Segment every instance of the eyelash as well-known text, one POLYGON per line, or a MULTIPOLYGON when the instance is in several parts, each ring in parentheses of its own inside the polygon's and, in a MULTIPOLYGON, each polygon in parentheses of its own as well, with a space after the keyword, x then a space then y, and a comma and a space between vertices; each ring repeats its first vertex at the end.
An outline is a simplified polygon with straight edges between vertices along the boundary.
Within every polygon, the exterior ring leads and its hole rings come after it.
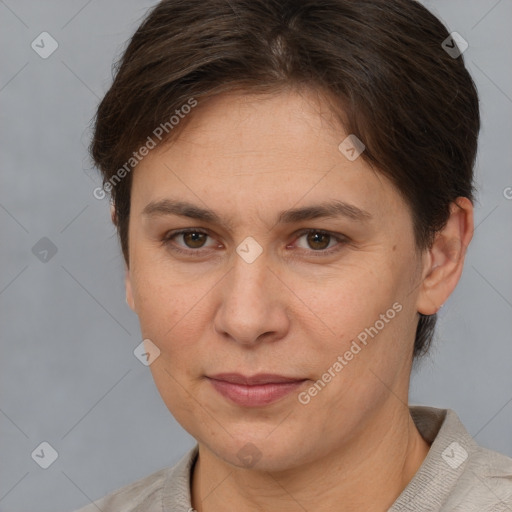
MULTIPOLYGON (((301 230, 295 234, 295 240, 297 240, 303 236, 311 233, 315 233, 329 236, 338 242, 338 245, 334 248, 323 250, 314 250, 306 251, 317 257, 327 256, 335 253, 341 250, 348 242, 348 238, 343 235, 336 235, 327 231, 309 228, 301 230)), ((162 244, 174 252, 191 256, 201 256, 202 248, 186 250, 172 244, 173 239, 183 234, 192 233, 200 234, 210 236, 207 232, 200 229, 192 228, 169 232, 162 240, 162 244)))

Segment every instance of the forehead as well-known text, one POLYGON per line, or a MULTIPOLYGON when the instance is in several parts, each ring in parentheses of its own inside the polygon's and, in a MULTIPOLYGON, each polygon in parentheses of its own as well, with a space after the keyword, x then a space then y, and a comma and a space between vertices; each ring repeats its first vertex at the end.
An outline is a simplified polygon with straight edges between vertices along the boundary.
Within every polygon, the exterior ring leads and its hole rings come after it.
POLYGON ((255 151, 259 149, 266 153, 272 148, 291 149, 298 150, 297 144, 309 141, 307 146, 315 146, 320 139, 335 144, 344 133, 343 127, 334 114, 332 106, 320 92, 312 89, 289 90, 269 94, 261 94, 238 92, 224 93, 214 96, 199 104, 191 113, 185 129, 180 132, 174 143, 184 144, 197 142, 206 145, 210 144, 227 152, 255 151))
POLYGON ((140 210, 150 202, 175 196, 185 197, 199 204, 207 204, 218 210, 229 206, 239 211, 275 208, 280 211, 285 207, 328 199, 340 199, 376 215, 391 211, 393 206, 404 207, 394 186, 382 175, 375 171, 361 158, 349 159, 339 146, 349 136, 335 116, 330 104, 314 91, 289 91, 278 94, 262 95, 236 93, 219 95, 194 108, 182 131, 167 144, 158 147, 140 162, 134 173, 132 196, 140 210))

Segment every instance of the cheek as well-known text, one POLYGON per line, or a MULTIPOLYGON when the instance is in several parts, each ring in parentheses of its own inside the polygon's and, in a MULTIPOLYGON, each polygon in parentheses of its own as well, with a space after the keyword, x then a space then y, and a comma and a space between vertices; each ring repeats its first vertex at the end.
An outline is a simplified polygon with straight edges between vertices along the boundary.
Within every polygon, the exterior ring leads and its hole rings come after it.
MULTIPOLYGON (((410 318, 413 314, 408 306, 413 296, 406 297, 410 286, 403 281, 408 270, 398 262, 382 256, 367 265, 353 265, 323 281, 317 280, 317 286, 296 283, 294 287, 298 296, 303 297, 310 309, 301 328, 306 330, 305 337, 308 341, 307 348, 315 375, 323 380, 329 380, 329 372, 337 376, 331 380, 338 383, 328 387, 336 389, 344 395, 350 389, 351 396, 360 396, 372 393, 371 389, 377 380, 370 369, 383 376, 384 381, 391 379, 407 356, 414 334, 410 327, 410 318)), ((342 398, 340 393, 330 397, 335 401, 342 398)))
POLYGON ((186 287, 183 280, 176 279, 176 272, 161 260, 160 249, 148 247, 142 240, 139 244, 133 241, 132 246, 133 251, 131 255, 131 280, 136 310, 142 325, 147 327, 156 322, 159 326, 164 319, 168 330, 172 326, 172 322, 175 317, 183 316, 186 307, 194 290, 193 286, 186 287))
POLYGON ((311 282, 298 277, 294 284, 294 290, 307 306, 320 327, 330 332, 331 337, 344 340, 353 338, 359 331, 372 324, 398 299, 399 279, 396 271, 388 266, 379 266, 377 262, 371 262, 371 264, 347 266, 337 272, 333 272, 311 282))
POLYGON ((190 285, 178 285, 167 276, 164 280, 160 272, 146 271, 138 275, 134 292, 142 336, 151 340, 160 349, 160 356, 149 366, 156 386, 163 400, 178 422, 186 424, 190 419, 190 394, 195 395, 194 387, 201 358, 200 348, 197 343, 198 335, 197 326, 201 325, 200 317, 204 312, 201 297, 207 292, 190 285))

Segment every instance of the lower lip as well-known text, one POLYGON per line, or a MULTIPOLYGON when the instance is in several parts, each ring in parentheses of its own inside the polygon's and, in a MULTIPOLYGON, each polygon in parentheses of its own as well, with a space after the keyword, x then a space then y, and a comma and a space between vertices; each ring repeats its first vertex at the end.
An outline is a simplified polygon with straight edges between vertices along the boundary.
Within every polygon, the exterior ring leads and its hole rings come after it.
POLYGON ((250 407, 254 407, 267 405, 276 401, 296 390, 306 381, 298 381, 282 383, 273 383, 247 386, 249 385, 236 384, 228 382, 208 378, 213 386, 220 394, 241 406, 250 407))

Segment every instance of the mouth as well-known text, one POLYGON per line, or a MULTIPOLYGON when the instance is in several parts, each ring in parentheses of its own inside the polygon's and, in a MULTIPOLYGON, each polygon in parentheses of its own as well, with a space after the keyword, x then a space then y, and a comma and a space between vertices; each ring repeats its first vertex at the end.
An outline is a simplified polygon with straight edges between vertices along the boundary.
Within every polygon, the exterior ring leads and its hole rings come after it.
POLYGON ((224 373, 211 376, 207 376, 207 378, 217 392, 225 398, 232 402, 244 407, 255 407, 267 405, 273 403, 286 396, 303 385, 308 379, 271 374, 260 374, 252 376, 246 376, 234 373, 224 373))
POLYGON ((252 376, 246 376, 236 373, 219 373, 221 374, 212 375, 207 378, 236 384, 240 384, 248 386, 268 384, 277 384, 297 382, 307 380, 304 378, 289 377, 275 374, 263 373, 252 376))

